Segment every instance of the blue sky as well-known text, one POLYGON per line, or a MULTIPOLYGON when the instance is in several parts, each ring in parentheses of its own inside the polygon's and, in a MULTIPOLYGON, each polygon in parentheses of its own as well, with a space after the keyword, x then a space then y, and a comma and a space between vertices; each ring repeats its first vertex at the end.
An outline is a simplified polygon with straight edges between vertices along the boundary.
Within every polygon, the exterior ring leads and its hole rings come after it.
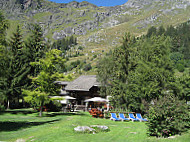
MULTIPOLYGON (((129 0, 84 0, 94 4, 98 6, 111 6, 120 5, 125 3, 129 0)), ((59 3, 67 3, 73 1, 73 0, 49 0, 51 1, 59 3)), ((85 1, 83 0, 74 0, 79 2, 85 1)))

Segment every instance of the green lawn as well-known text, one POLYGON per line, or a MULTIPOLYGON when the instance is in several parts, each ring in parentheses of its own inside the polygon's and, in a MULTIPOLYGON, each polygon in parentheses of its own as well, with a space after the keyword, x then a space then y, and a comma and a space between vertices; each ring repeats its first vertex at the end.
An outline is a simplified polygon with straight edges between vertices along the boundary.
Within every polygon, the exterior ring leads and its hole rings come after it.
POLYGON ((27 141, 37 141, 41 142, 45 141, 52 142, 94 142, 132 142, 145 142, 143 141, 153 142, 158 141, 186 142, 190 141, 190 132, 177 137, 173 139, 165 139, 161 138, 159 139, 152 137, 148 137, 146 134, 146 127, 145 123, 139 122, 116 122, 106 119, 99 119, 93 118, 87 113, 70 114, 58 113, 44 113, 45 117, 40 118, 37 113, 36 113, 31 110, 25 110, 13 110, 0 113, 0 141, 15 141, 21 139, 27 141), (91 125, 104 125, 109 126, 110 130, 109 132, 101 132, 96 134, 78 133, 74 132, 74 127, 79 126, 89 126, 91 125))

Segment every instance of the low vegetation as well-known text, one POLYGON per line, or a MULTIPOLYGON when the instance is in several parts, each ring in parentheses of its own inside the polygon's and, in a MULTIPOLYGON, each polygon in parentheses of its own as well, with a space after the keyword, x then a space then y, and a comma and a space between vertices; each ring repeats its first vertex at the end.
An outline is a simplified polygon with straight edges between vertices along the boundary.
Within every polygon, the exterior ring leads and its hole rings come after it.
POLYGON ((190 113, 189 115, 188 107, 185 102, 186 101, 180 101, 177 97, 170 95, 166 95, 168 96, 161 97, 157 100, 153 101, 153 103, 150 108, 148 116, 148 134, 152 136, 163 137, 168 137, 173 135, 180 134, 183 132, 187 131, 187 130, 190 126, 190 121, 189 123, 190 117, 190 113))
POLYGON ((112 121, 108 119, 101 119, 93 118, 87 113, 79 113, 75 114, 69 113, 61 113, 63 112, 53 113, 49 112, 45 113, 43 118, 38 117, 38 113, 29 109, 20 109, 18 110, 11 110, 0 113, 0 141, 13 141, 20 140, 41 142, 44 141, 53 141, 57 142, 61 141, 84 142, 92 141, 90 142, 101 141, 109 142, 112 141, 118 141, 123 142, 130 141, 139 142, 137 141, 148 142, 152 142, 156 141, 161 142, 169 142, 167 141, 176 142, 188 142, 190 138, 190 133, 185 133, 180 136, 177 136, 173 138, 162 138, 158 139, 154 137, 149 137, 146 135, 147 129, 145 122, 118 122, 112 121), (105 125, 109 127, 110 131, 106 132, 100 132, 96 134, 80 133, 74 132, 74 128, 78 126, 90 126, 92 125, 105 125))

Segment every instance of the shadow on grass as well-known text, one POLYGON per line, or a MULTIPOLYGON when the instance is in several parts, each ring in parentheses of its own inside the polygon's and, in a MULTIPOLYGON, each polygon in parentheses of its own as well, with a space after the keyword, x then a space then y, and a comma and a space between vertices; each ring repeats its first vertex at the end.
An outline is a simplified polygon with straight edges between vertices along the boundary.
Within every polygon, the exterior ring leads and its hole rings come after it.
POLYGON ((58 119, 49 121, 41 122, 30 122, 24 121, 14 122, 8 121, 0 122, 0 132, 3 131, 15 131, 20 129, 27 128, 34 126, 42 125, 45 124, 50 123, 50 124, 61 120, 62 119, 58 119))
POLYGON ((52 113, 48 113, 44 115, 47 117, 51 117, 62 116, 60 115, 65 116, 81 115, 82 116, 83 114, 83 116, 87 114, 80 112, 75 113, 71 113, 67 112, 69 113, 59 112, 54 112, 52 113))
MULTIPOLYGON (((85 113, 81 112, 43 112, 43 114, 47 117, 53 117, 63 115, 71 116, 74 115, 87 115, 85 113)), ((18 110, 12 110, 0 111, 0 115, 7 114, 15 114, 13 115, 21 114, 26 115, 30 114, 39 113, 38 111, 32 110, 20 110, 16 109, 18 110)))
POLYGON ((36 113, 38 111, 30 110, 8 110, 6 111, 0 111, 0 115, 7 114, 7 113, 12 114, 24 114, 24 115, 36 113))

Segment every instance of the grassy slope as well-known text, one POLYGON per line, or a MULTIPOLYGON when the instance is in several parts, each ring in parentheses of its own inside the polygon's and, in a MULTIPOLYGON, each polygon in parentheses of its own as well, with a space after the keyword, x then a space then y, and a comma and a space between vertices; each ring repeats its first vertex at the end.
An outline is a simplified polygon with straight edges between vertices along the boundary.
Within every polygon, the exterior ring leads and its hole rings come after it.
MULTIPOLYGON (((140 36, 141 35, 146 34, 146 32, 151 25, 150 25, 143 29, 138 29, 137 26, 134 26, 134 22, 135 23, 142 20, 147 18, 145 17, 150 17, 150 16, 158 11, 159 10, 152 10, 151 12, 145 13, 140 14, 142 15, 128 16, 130 20, 130 21, 123 23, 113 27, 99 30, 100 31, 91 32, 84 36, 80 36, 78 37, 79 45, 85 45, 86 48, 85 48, 83 52, 84 54, 88 53, 88 56, 84 58, 88 59, 87 60, 87 62, 90 62, 95 66, 98 59, 94 59, 93 61, 89 61, 88 57, 92 57, 92 55, 97 54, 97 55, 102 54, 102 50, 106 51, 104 53, 110 52, 108 51, 111 49, 113 49, 118 46, 121 45, 122 39, 122 38, 125 34, 125 33, 129 32, 136 36, 140 36), (104 39, 99 42, 87 42, 86 39, 88 39, 91 35, 98 36, 99 39, 104 39), (95 51, 96 52, 92 54, 91 51, 95 51)), ((190 8, 188 8, 185 12, 185 10, 182 12, 174 16, 169 17, 166 15, 164 15, 157 19, 157 21, 155 21, 157 27, 161 25, 162 25, 166 28, 167 26, 171 25, 175 26, 187 21, 188 20, 190 8), (162 23, 159 23, 159 21, 162 21, 162 23)), ((84 57, 79 57, 82 58, 84 57)))
MULTIPOLYGON (((123 23, 112 27, 91 31, 90 31, 85 35, 81 36, 77 36, 78 40, 78 46, 82 46, 86 48, 80 53, 85 55, 77 57, 75 57, 71 58, 69 62, 78 60, 78 59, 82 61, 86 60, 87 63, 91 63, 94 69, 86 74, 96 73, 95 67, 100 57, 101 57, 110 51, 110 49, 114 49, 115 47, 120 45, 122 41, 122 37, 126 34, 124 33, 130 32, 136 36, 139 36, 146 33, 147 29, 152 25, 150 24, 146 27, 142 29, 138 29, 137 27, 141 27, 143 25, 135 24, 146 19, 152 15, 159 12, 160 7, 156 7, 150 11, 142 10, 139 14, 135 15, 124 15, 117 18, 120 19, 125 18, 129 20, 129 21, 123 23), (89 39, 89 37, 93 39, 94 40, 90 42, 86 39, 89 39), (97 55, 97 58, 93 58, 93 55, 97 55), (93 51, 94 53, 91 52, 93 51)), ((59 25, 61 23, 62 19, 67 19, 67 14, 65 13, 69 13, 69 18, 74 19, 75 19, 75 22, 79 24, 86 20, 92 20, 93 14, 97 11, 102 12, 105 10, 102 8, 92 9, 89 7, 85 7, 87 8, 74 9, 60 8, 61 11, 64 11, 64 14, 59 15, 61 14, 58 13, 53 16, 57 17, 55 16, 61 16, 61 19, 57 19, 51 26, 46 36, 50 39, 52 39, 53 32, 58 31, 62 31, 63 27, 65 28, 69 26, 74 26, 74 23, 59 25), (76 15, 75 14, 85 10, 87 9, 90 11, 86 16, 82 17, 79 16, 75 17, 76 15)), ((162 26, 167 27, 169 25, 173 25, 175 26, 188 20, 190 11, 190 7, 189 7, 185 10, 180 10, 179 14, 167 15, 168 14, 160 16, 155 22, 154 20, 154 25, 157 26, 164 25, 162 26)), ((52 13, 48 12, 44 12, 34 15, 33 18, 29 20, 32 21, 41 22, 43 23, 45 19, 49 19, 48 18, 52 13)), ((8 31, 8 37, 10 37, 11 33, 15 30, 16 26, 14 26, 18 24, 18 21, 10 21, 11 25, 9 30, 8 31)), ((55 3, 50 3, 52 8, 53 7, 57 7, 55 3)), ((25 17, 25 19, 21 22, 24 23, 23 21, 28 21, 27 17, 25 17)), ((26 30, 22 33, 29 33, 26 30)), ((71 72, 77 72, 75 69, 71 72)), ((73 50, 73 53, 75 53, 75 50, 73 50)), ((83 72, 84 75, 87 72, 83 72)), ((23 36, 26 37, 28 36, 23 36)))
POLYGON ((187 142, 190 138, 190 133, 184 134, 182 136, 178 136, 174 139, 159 139, 152 137, 147 137, 146 132, 146 127, 145 123, 137 122, 114 122, 109 120, 92 118, 88 113, 79 113, 78 115, 58 113, 48 113, 48 117, 39 118, 36 113, 25 111, 22 112, 19 110, 16 111, 1 113, 0 118, 0 141, 14 141, 19 139, 23 139, 27 141, 37 141, 41 142, 45 141, 52 142, 68 141, 73 142, 95 142, 99 141, 110 142, 125 142, 127 141, 132 142, 147 141, 151 142, 156 141, 160 142, 164 141, 181 142, 187 142), (105 125, 110 127, 110 131, 106 133, 105 132, 94 134, 84 134, 74 132, 74 127, 79 126, 89 126, 91 125, 105 125))

